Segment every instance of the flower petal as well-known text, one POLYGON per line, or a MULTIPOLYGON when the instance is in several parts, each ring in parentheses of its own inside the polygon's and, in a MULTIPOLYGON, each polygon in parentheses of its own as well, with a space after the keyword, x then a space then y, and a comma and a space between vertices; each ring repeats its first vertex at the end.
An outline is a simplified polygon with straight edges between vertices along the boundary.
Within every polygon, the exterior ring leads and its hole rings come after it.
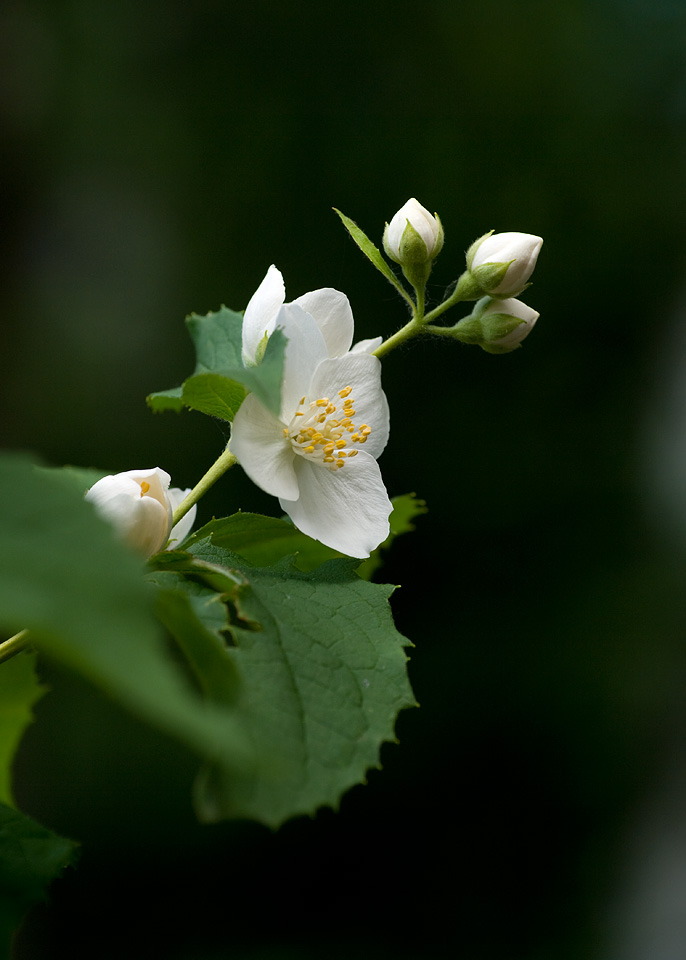
POLYGON ((171 526, 172 514, 166 491, 170 476, 158 468, 148 470, 134 470, 104 477, 87 491, 85 499, 93 504, 100 516, 111 524, 119 537, 147 556, 162 549, 167 540, 171 526))
POLYGON ((233 421, 230 450, 237 458, 244 470, 257 486, 274 496, 297 500, 299 496, 299 489, 293 465, 295 456, 289 441, 284 438, 282 423, 266 410, 253 394, 249 394, 242 403, 233 421))
POLYGON ((277 314, 285 299, 285 286, 281 272, 272 264, 268 270, 266 275, 249 302, 244 314, 242 333, 242 356, 244 365, 255 365, 258 347, 265 335, 270 335, 273 331, 277 314))
POLYGON ((296 469, 301 496, 296 502, 281 498, 280 505, 303 533, 348 556, 365 558, 389 535, 388 518, 392 509, 378 465, 372 456, 361 451, 356 458, 346 461, 344 468, 334 471, 298 456, 296 469))
POLYGON ((315 320, 324 337, 330 358, 342 356, 348 352, 352 343, 354 324, 352 310, 347 296, 341 292, 331 288, 324 288, 304 294, 293 302, 312 316, 315 320))
POLYGON ((286 345, 282 391, 281 418, 285 424, 289 423, 310 381, 313 370, 321 360, 328 358, 328 352, 323 335, 312 316, 295 304, 286 304, 280 309, 275 326, 282 329, 288 341, 286 345))
POLYGON ((338 392, 347 386, 351 386, 350 398, 354 400, 354 421, 356 425, 367 424, 372 428, 364 449, 373 457, 378 457, 386 446, 389 433, 389 412, 387 400, 381 386, 381 364, 378 358, 362 353, 350 353, 344 357, 324 360, 318 364, 311 379, 308 396, 313 397, 329 397, 336 403, 338 392))
MULTIPOLYGON (((190 532, 195 521, 197 509, 197 504, 194 504, 191 508, 172 529, 169 535, 169 544, 167 549, 173 549, 187 537, 190 532)), ((191 491, 191 487, 184 490, 177 488, 171 488, 168 492, 168 498, 173 512, 177 508, 191 491)))
POLYGON ((360 341, 352 346, 350 350, 351 353, 371 353, 380 346, 383 341, 382 335, 377 337, 360 341))
POLYGON ((169 511, 153 497, 147 496, 141 496, 137 501, 134 508, 128 515, 128 525, 125 535, 126 542, 148 557, 164 548, 169 536, 170 524, 169 511))

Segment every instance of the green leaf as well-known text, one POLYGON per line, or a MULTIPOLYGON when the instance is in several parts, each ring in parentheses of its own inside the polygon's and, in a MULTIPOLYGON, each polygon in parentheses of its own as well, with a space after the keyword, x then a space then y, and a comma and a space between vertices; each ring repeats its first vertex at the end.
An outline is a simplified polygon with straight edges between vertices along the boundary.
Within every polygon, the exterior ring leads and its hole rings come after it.
MULTIPOLYGON (((235 646, 226 647, 242 678, 234 708, 250 732, 258 762, 250 772, 238 775, 223 763, 212 764, 199 778, 195 802, 201 819, 212 821, 227 817, 251 817, 275 827, 292 816, 314 813, 321 805, 337 806, 344 791, 363 781, 368 770, 379 765, 381 743, 394 739, 394 725, 398 710, 414 705, 403 648, 411 644, 395 630, 388 602, 392 587, 364 582, 354 573, 355 560, 332 560, 310 572, 299 571, 289 560, 268 568, 252 568, 207 537, 191 544, 185 574, 199 578, 221 593, 234 612, 229 627, 235 646)), ((168 560, 181 572, 182 554, 168 560)))
POLYGON ((333 208, 338 215, 354 241, 369 260, 412 306, 414 306, 412 300, 396 275, 381 254, 379 250, 359 227, 349 218, 343 214, 340 210, 333 208))
POLYGON ((256 566, 271 566, 285 557, 295 555, 296 566, 303 571, 311 570, 327 560, 343 556, 321 543, 308 537, 292 525, 291 521, 249 513, 238 513, 229 517, 211 521, 195 533, 185 546, 192 550, 204 540, 237 555, 256 566))
POLYGON ((281 388, 283 377, 284 356, 287 338, 278 327, 269 338, 263 358, 260 364, 254 367, 242 368, 234 372, 234 376, 245 386, 256 395, 262 404, 277 417, 279 413, 281 404, 281 388))
POLYGON ((183 578, 179 573, 156 571, 149 574, 149 580, 159 588, 156 595, 156 608, 159 618, 177 642, 185 656, 204 695, 215 702, 231 705, 235 702, 240 681, 236 667, 227 647, 227 637, 230 627, 227 607, 220 594, 213 589, 183 578))
POLYGON ((193 376, 185 381, 182 390, 183 404, 189 408, 231 422, 247 393, 241 384, 224 376, 217 374, 206 373, 193 376))
POLYGON ((242 361, 242 314, 222 306, 220 310, 203 316, 193 314, 185 321, 196 351, 196 365, 193 373, 181 387, 152 394, 147 398, 148 405, 157 412, 170 409, 178 412, 183 406, 231 422, 248 390, 253 391, 265 407, 277 415, 280 410, 281 388, 286 338, 280 330, 274 331, 269 339, 262 362, 258 366, 244 367, 242 361))
POLYGON ((185 321, 196 351, 196 363, 195 374, 208 373, 224 373, 242 367, 242 332, 243 314, 222 306, 219 311, 209 313, 205 315, 191 314, 185 321))
POLYGON ((40 684, 35 675, 35 654, 23 652, 0 664, 0 804, 14 805, 11 789, 11 767, 17 748, 25 729, 33 720, 32 706, 45 692, 45 687, 40 684))
POLYGON ((27 627, 35 647, 71 668, 136 715, 182 741, 203 756, 213 757, 223 751, 225 765, 246 763, 250 753, 245 734, 234 714, 219 705, 209 707, 171 656, 152 613, 152 590, 143 580, 144 562, 115 539, 110 528, 99 518, 75 485, 73 476, 58 470, 38 470, 22 457, 8 454, 0 455, 0 527, 3 531, 3 549, 0 553, 0 625, 11 635, 27 627))
MULTIPOLYGON (((186 546, 191 549, 202 540, 210 540, 213 545, 239 555, 255 566, 271 566, 287 556, 293 556, 296 567, 304 572, 314 569, 329 559, 340 558, 342 554, 307 536, 300 531, 287 519, 280 519, 249 513, 238 513, 232 516, 212 521, 192 535, 186 546)), ((412 520, 426 512, 425 502, 417 498, 414 493, 392 498, 393 510, 389 518, 390 532, 388 538, 365 560, 357 568, 358 575, 368 580, 382 564, 382 553, 388 550, 396 536, 412 531, 414 527, 412 520)))
POLYGON ((60 837, 41 826, 30 818, 5 805, 0 803, 0 957, 10 957, 12 935, 27 909, 35 903, 45 900, 50 883, 59 876, 66 867, 75 863, 78 847, 74 842, 60 837))

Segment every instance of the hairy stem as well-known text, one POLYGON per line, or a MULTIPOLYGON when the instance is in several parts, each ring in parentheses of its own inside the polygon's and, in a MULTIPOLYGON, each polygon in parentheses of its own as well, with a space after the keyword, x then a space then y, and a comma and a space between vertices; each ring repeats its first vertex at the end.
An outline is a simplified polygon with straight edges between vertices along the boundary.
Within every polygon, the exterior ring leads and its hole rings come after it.
POLYGON ((415 316, 406 325, 382 343, 377 349, 372 352, 372 355, 380 358, 384 356, 389 352, 421 332, 423 328, 423 324, 418 321, 415 316))

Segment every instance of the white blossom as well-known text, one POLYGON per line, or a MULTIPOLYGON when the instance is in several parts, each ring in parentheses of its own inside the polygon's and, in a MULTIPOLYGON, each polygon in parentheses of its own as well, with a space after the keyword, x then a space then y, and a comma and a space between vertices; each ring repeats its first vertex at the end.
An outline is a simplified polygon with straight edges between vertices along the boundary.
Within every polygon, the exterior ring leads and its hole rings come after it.
POLYGON ((172 528, 172 512, 189 491, 182 491, 176 488, 169 489, 171 478, 164 470, 157 468, 132 470, 101 478, 86 492, 85 499, 93 504, 98 514, 110 524, 120 538, 146 556, 150 556, 159 551, 171 540, 171 545, 181 541, 190 532, 195 516, 195 506, 172 528))
MULTIPOLYGON (((342 356, 350 351, 371 353, 382 341, 381 337, 360 342, 351 348, 354 325, 352 310, 347 295, 332 288, 323 288, 304 294, 293 302, 313 318, 324 338, 330 358, 342 356)), ((253 366, 261 361, 269 337, 276 327, 277 316, 285 300, 285 288, 282 273, 272 264, 264 278, 245 310, 242 332, 242 358, 245 366, 253 366)))
POLYGON ((494 287, 486 281, 482 281, 482 289, 491 296, 510 297, 521 292, 526 286, 536 264, 543 241, 541 237, 517 232, 506 232, 488 235, 472 247, 468 256, 468 267, 474 273, 483 277, 487 273, 483 269, 485 265, 502 264, 509 264, 505 273, 494 287))
POLYGON ((389 429, 388 405, 381 386, 379 359, 363 351, 346 352, 353 334, 339 339, 333 324, 322 324, 304 309, 313 303, 306 298, 319 296, 324 292, 316 291, 293 304, 283 305, 274 324, 283 329, 287 338, 280 414, 277 418, 252 393, 246 397, 233 422, 230 449, 252 480, 265 491, 279 498, 281 506, 303 533, 349 556, 364 558, 388 536, 391 507, 376 460, 386 445, 389 429), (338 343, 343 356, 331 356, 332 343, 338 343))

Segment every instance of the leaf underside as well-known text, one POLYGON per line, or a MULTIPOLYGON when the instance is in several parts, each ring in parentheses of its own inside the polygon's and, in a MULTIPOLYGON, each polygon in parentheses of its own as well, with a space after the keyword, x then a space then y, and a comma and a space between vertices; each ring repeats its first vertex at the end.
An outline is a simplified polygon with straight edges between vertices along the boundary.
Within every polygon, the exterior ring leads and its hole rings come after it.
POLYGON ((187 328, 195 349, 196 365, 192 374, 178 387, 150 394, 146 401, 154 412, 174 411, 179 412, 186 407, 227 421, 232 421, 247 392, 251 390, 274 415, 279 412, 285 341, 283 333, 277 329, 270 337, 262 362, 256 367, 244 367, 242 361, 242 314, 222 306, 219 311, 211 312, 204 316, 193 314, 187 318, 187 328))

